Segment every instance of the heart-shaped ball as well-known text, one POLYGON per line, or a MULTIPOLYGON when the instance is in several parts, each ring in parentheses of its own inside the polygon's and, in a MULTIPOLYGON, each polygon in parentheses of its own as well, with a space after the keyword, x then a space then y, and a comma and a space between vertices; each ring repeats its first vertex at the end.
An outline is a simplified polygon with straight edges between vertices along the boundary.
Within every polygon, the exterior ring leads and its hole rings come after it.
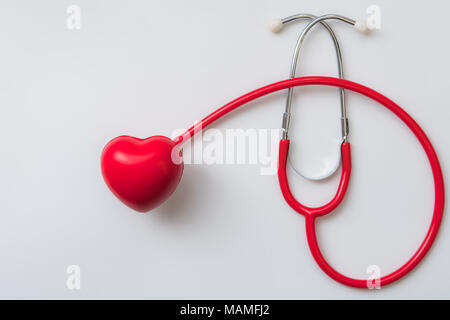
POLYGON ((120 136, 112 140, 105 146, 101 158, 101 167, 103 176, 106 183, 115 196, 128 206, 133 209, 140 212, 146 212, 155 208, 164 202, 175 190, 181 178, 184 166, 180 150, 172 140, 163 136, 153 136, 146 139, 141 139, 128 136, 120 136))

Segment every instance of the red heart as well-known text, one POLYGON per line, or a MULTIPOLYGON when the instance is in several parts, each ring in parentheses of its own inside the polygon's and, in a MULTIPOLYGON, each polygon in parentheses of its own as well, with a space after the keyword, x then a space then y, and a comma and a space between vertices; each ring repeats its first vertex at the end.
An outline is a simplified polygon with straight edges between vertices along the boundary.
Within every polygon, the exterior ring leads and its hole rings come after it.
POLYGON ((101 158, 101 164, 102 172, 105 182, 113 193, 118 198, 125 204, 136 211, 145 212, 153 209, 163 203, 175 190, 181 178, 184 167, 180 151, 172 140, 163 136, 153 136, 146 139, 141 139, 128 136, 120 136, 112 140, 105 146, 101 158))

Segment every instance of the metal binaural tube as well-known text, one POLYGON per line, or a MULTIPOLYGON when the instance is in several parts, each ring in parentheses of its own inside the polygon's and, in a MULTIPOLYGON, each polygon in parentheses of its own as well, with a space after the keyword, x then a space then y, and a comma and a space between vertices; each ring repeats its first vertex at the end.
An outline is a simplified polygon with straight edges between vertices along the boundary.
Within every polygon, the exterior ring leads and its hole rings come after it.
MULTIPOLYGON (((294 78, 296 71, 300 49, 307 34, 317 23, 321 23, 328 31, 334 43, 337 58, 339 78, 344 78, 342 56, 340 46, 336 36, 331 27, 323 21, 333 19, 342 21, 355 26, 356 21, 339 15, 330 14, 318 17, 308 14, 298 14, 285 18, 281 20, 282 24, 287 24, 296 20, 308 18, 313 20, 307 26, 298 38, 294 53, 292 58, 290 74, 290 78, 294 78)), ((341 119, 342 138, 345 143, 348 138, 349 131, 347 114, 346 113, 346 107, 345 92, 343 88, 340 91, 341 119)), ((290 122, 291 110, 293 95, 293 89, 289 88, 285 111, 283 115, 282 129, 283 135, 283 139, 287 139, 289 130, 290 122)))

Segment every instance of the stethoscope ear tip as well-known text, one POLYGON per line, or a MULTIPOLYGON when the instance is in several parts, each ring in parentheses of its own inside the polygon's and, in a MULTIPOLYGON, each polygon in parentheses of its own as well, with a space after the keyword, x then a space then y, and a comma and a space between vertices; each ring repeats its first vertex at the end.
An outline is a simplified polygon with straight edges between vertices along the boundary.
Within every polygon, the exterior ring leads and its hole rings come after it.
POLYGON ((284 25, 281 20, 282 19, 274 19, 269 22, 269 24, 270 30, 274 33, 278 33, 283 29, 284 25))
POLYGON ((369 33, 370 29, 368 28, 367 21, 363 20, 365 21, 356 21, 354 25, 355 29, 359 31, 361 33, 365 34, 369 33))

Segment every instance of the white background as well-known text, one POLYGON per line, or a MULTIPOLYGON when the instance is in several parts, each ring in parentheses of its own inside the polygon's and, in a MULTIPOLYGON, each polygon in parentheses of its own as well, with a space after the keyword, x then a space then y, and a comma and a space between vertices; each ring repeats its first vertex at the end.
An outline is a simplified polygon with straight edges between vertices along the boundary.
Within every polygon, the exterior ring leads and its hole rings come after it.
MULTIPOLYGON (((267 29, 268 20, 302 12, 317 14, 338 13, 357 19, 364 18, 367 6, 377 3, 382 11, 381 29, 365 37, 343 23, 331 22, 341 42, 347 78, 378 90, 404 107, 423 127, 437 150, 446 179, 449 166, 449 109, 450 48, 448 40, 450 1, 406 1, 260 0, 122 1, 77 0, 67 1, 10 1, 0 3, 0 138, 0 298, 121 298, 252 299, 353 298, 360 299, 403 298, 450 298, 450 230, 447 212, 439 235, 427 258, 406 279, 377 291, 364 291, 345 287, 327 277, 314 262, 305 240, 304 220, 284 203, 276 176, 261 176, 258 165, 188 165, 176 193, 161 207, 146 215, 136 213, 121 204, 104 185, 100 170, 100 156, 103 146, 113 137, 123 134, 145 137, 157 134, 170 135, 174 129, 187 127, 220 106, 246 92, 287 77, 294 43, 305 23, 293 24, 276 36, 267 29), (81 30, 71 31, 66 28, 66 8, 73 3, 81 7, 81 30), (66 268, 73 264, 81 266, 81 291, 66 289, 66 268)), ((366 267, 377 264, 384 275, 398 268, 415 252, 425 235, 431 219, 434 197, 432 175, 425 155, 413 135, 393 114, 363 97, 349 93, 348 97, 353 159, 353 173, 347 197, 338 210, 318 222, 319 243, 330 263, 346 275, 367 278, 366 267)), ((296 91, 292 134, 295 160, 311 173, 321 169, 321 159, 333 159, 339 131, 338 90, 327 88, 304 88, 296 91)), ((219 122, 215 127, 221 130, 234 128, 279 129, 286 92, 280 92, 261 99, 219 122)), ((335 55, 328 34, 318 26, 306 40, 298 70, 300 75, 336 75, 335 55)), ((320 183, 307 182, 290 172, 290 180, 297 198, 309 205, 322 205, 334 194, 340 174, 320 183)))

